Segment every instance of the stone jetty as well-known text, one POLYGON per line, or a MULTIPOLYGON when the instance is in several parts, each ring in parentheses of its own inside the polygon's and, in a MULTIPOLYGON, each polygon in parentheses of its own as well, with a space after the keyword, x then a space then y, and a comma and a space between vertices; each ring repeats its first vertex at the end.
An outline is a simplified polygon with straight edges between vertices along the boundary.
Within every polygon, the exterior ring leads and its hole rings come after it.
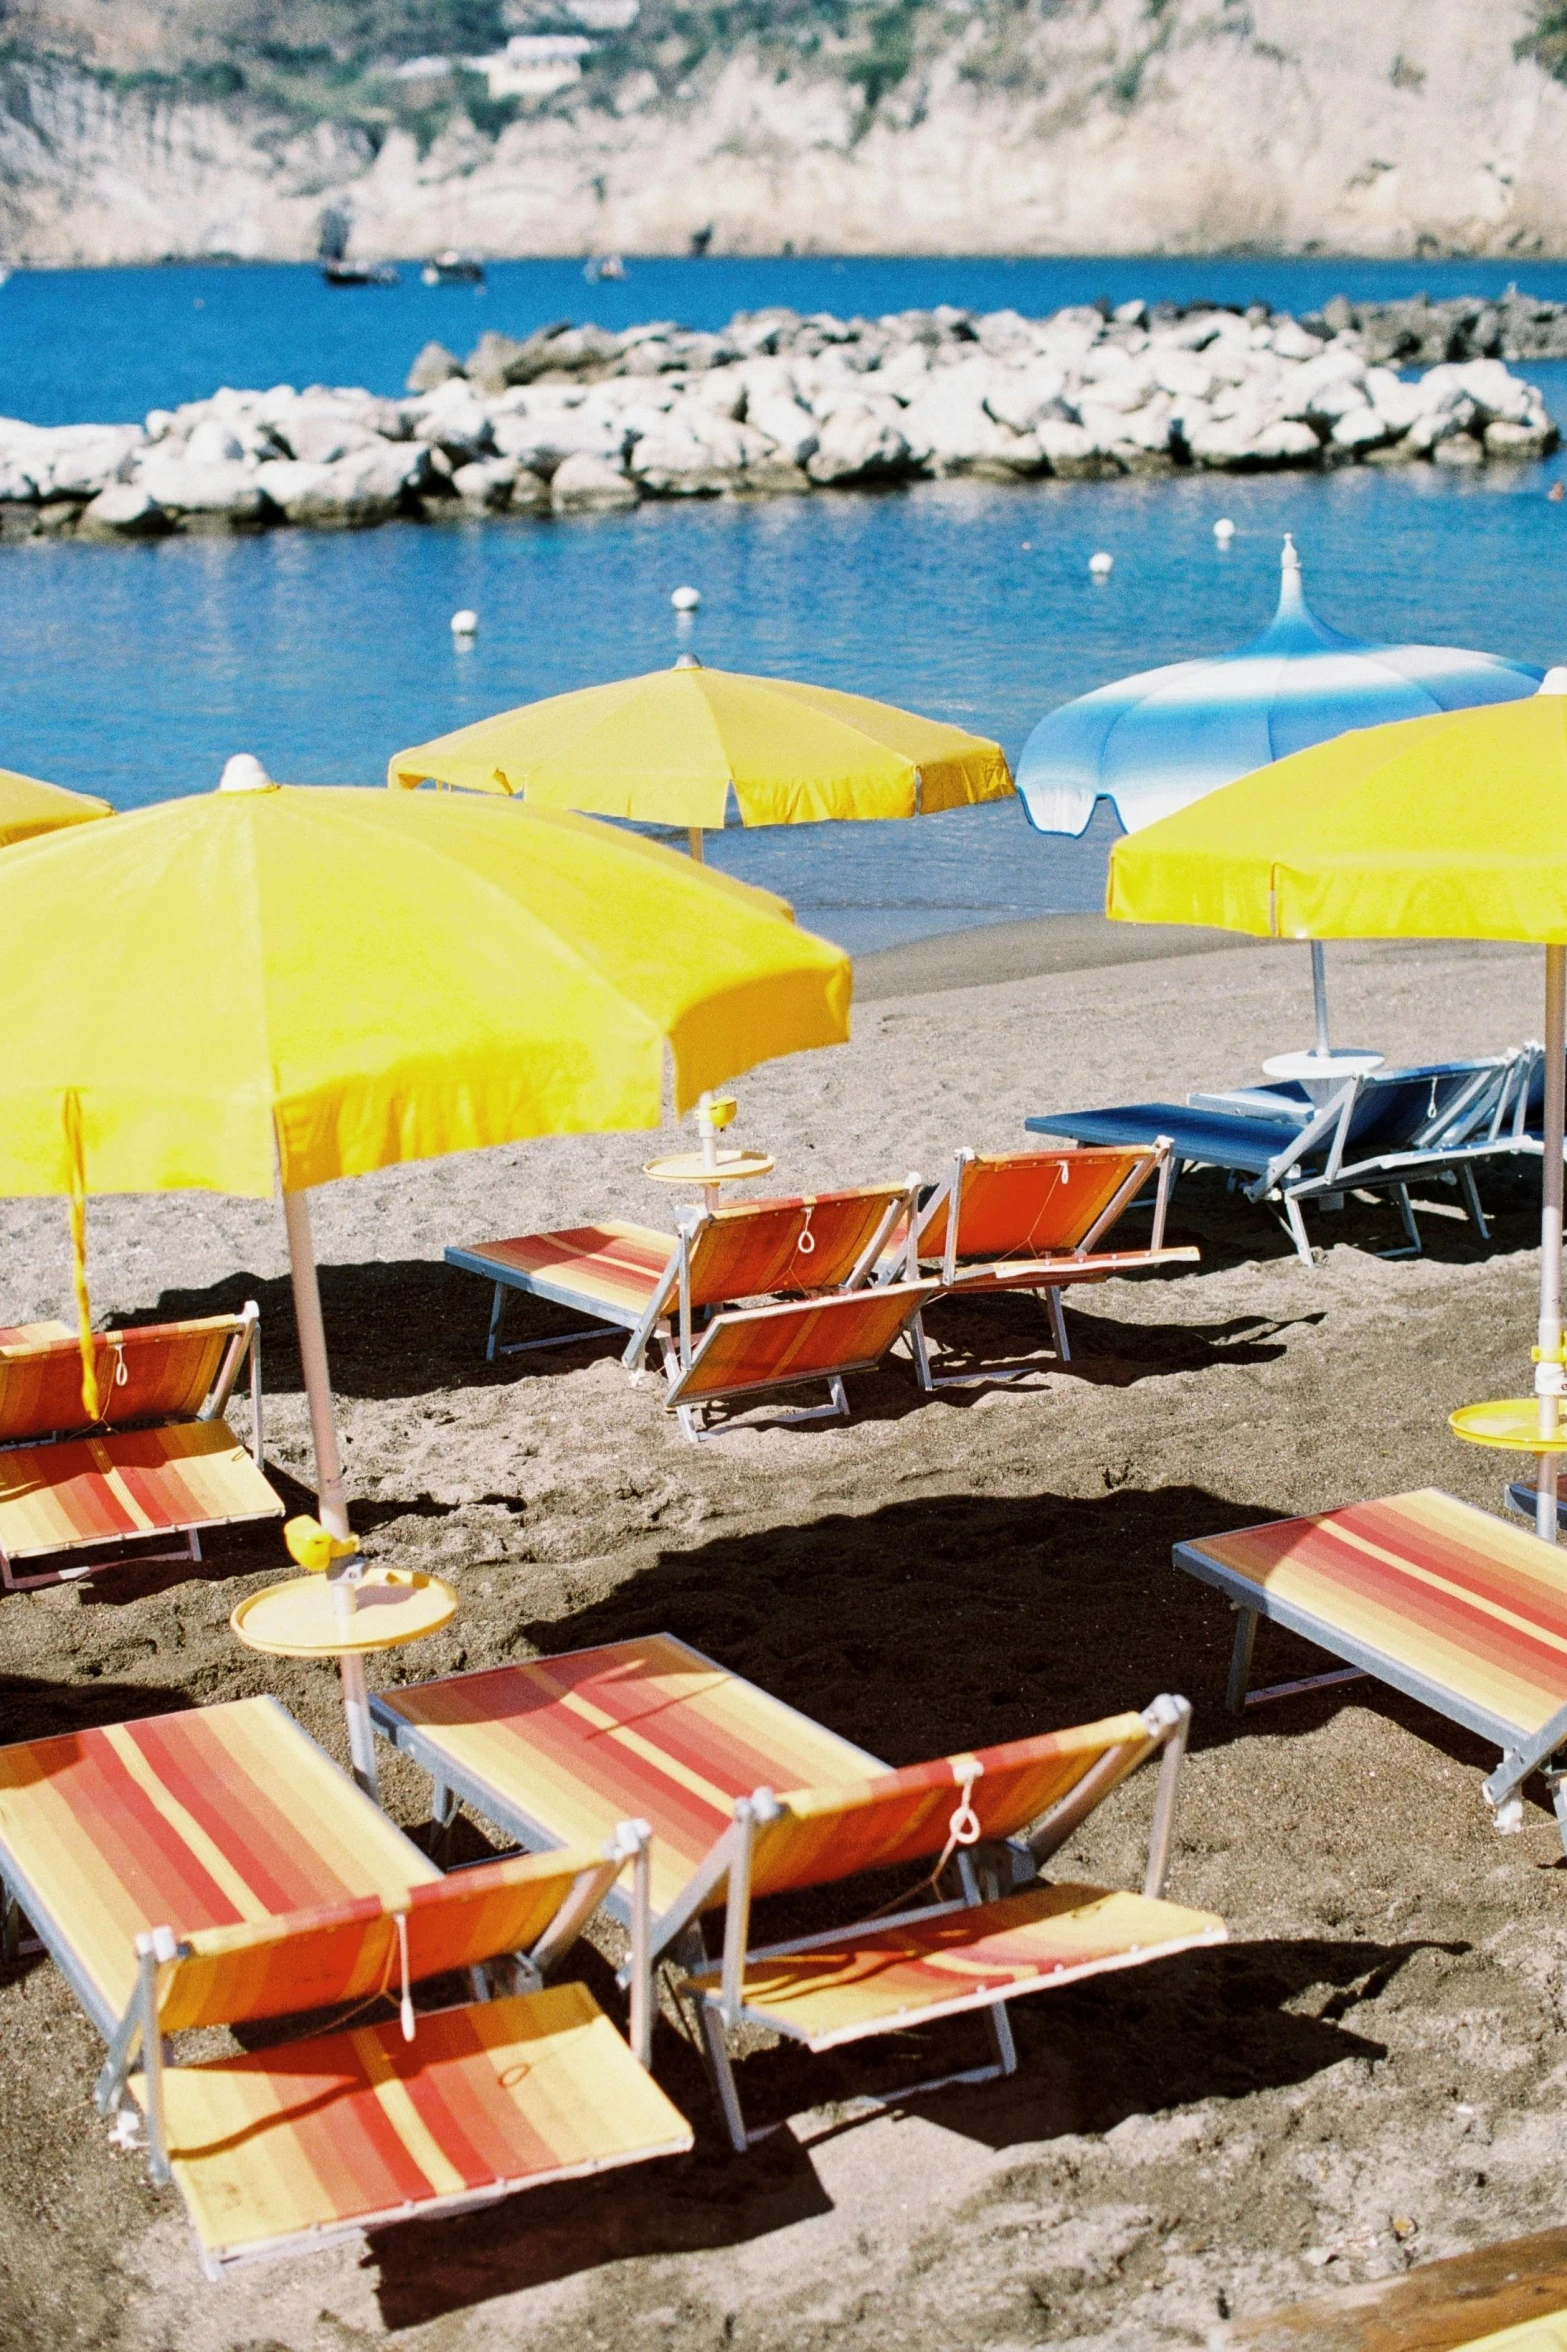
POLYGON ((1299 319, 1263 307, 1074 306, 1042 320, 945 308, 864 320, 772 309, 738 316, 718 334, 653 322, 617 333, 563 321, 520 340, 487 332, 465 362, 433 343, 420 353, 401 399, 341 388, 228 390, 131 425, 42 428, 0 419, 0 537, 67 531, 110 538, 274 525, 361 526, 393 518, 611 510, 651 498, 797 492, 965 475, 1001 481, 1412 462, 1459 468, 1541 457, 1558 439, 1540 392, 1509 367, 1526 329, 1534 351, 1567 351, 1567 310, 1511 296, 1504 304, 1332 305, 1299 319))

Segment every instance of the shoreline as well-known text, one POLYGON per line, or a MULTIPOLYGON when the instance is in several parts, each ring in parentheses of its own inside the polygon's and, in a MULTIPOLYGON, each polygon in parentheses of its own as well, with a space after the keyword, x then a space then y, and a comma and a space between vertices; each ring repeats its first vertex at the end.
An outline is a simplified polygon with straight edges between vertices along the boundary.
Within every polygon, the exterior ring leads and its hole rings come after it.
POLYGON ((900 997, 918 997, 1074 972, 1209 954, 1216 951, 1285 944, 1213 929, 1113 922, 1103 915, 1063 912, 937 933, 854 956, 855 1004, 869 1004, 900 997))

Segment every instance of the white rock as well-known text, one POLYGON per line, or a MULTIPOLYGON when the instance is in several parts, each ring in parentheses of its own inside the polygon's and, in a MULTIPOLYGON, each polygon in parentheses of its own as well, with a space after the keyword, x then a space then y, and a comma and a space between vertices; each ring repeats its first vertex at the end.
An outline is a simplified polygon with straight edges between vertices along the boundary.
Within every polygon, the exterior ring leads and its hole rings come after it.
POLYGON ((1433 460, 1440 465, 1462 468, 1481 464, 1484 460, 1484 450, 1480 441, 1467 433, 1454 433, 1446 436, 1433 445, 1431 452, 1433 460))
POLYGON ((1504 419, 1495 419, 1485 427, 1484 444, 1488 455, 1505 459, 1529 459, 1544 455, 1554 445, 1555 433, 1550 424, 1519 423, 1504 419))
POLYGON ((253 469, 241 463, 200 464, 154 449, 141 463, 136 478, 149 497, 161 507, 175 514, 203 516, 235 523, 261 520, 266 512, 266 497, 260 481, 267 468, 253 469))
POLYGON ((216 417, 209 417, 197 425, 187 440, 185 454, 188 462, 200 466, 243 462, 246 452, 243 445, 223 421, 216 417))
POLYGON ((994 372, 984 395, 984 405, 994 420, 1019 434, 1030 434, 1043 419, 1065 417, 1064 397, 1068 382, 1064 369, 1048 362, 1036 361, 1025 369, 1008 368, 994 372))
POLYGON ((330 526, 362 526, 385 520, 399 508, 407 491, 418 486, 424 478, 425 452, 417 445, 397 445, 378 440, 327 465, 295 460, 270 461, 258 468, 255 478, 268 499, 293 522, 330 526))
POLYGON ((1310 425, 1298 420, 1281 419, 1263 428, 1257 437, 1256 448, 1259 458, 1270 463, 1314 462, 1319 457, 1321 444, 1310 425))
POLYGON ((338 409, 297 404, 288 416, 272 428, 285 453, 304 463, 330 465, 351 452, 371 444, 377 437, 338 409))
POLYGON ((818 447, 805 466, 812 481, 823 484, 889 475, 903 470, 911 456, 910 444, 903 431, 869 408, 840 407, 821 427, 818 447))
POLYGON ((602 457, 586 453, 575 453, 563 458, 555 470, 550 485, 551 504, 559 511, 602 510, 634 506, 639 502, 636 485, 615 464, 602 457))
POLYGON ((90 497, 109 484, 127 479, 145 442, 139 427, 110 428, 87 426, 58 428, 38 433, 30 456, 23 456, 23 463, 36 482, 40 497, 90 497))
POLYGON ((875 380, 878 388, 904 400, 914 397, 927 383, 931 374, 930 355, 925 345, 912 343, 898 351, 877 370, 875 380))
POLYGON ((1270 339, 1273 351, 1281 358, 1293 361, 1308 361, 1319 355, 1323 348, 1323 344, 1292 319, 1286 318, 1272 326, 1270 339))
POLYGON ((1203 360, 1192 354, 1178 350, 1159 353, 1155 358, 1152 371, 1154 383, 1167 394, 1187 396, 1205 400, 1211 396, 1217 380, 1212 370, 1203 360))
POLYGON ((521 469, 516 458, 500 457, 473 461, 455 470, 452 477, 453 488, 462 499, 473 505, 498 508, 510 503, 511 492, 521 469))
POLYGON ((939 377, 902 415, 901 430, 911 456, 940 473, 965 471, 987 463, 1005 464, 1017 436, 994 419, 985 406, 987 372, 983 363, 939 377))
POLYGON ((524 415, 515 414, 498 419, 493 426, 494 451, 538 472, 552 473, 565 458, 576 455, 594 456, 618 465, 626 450, 633 426, 627 412, 578 407, 570 410, 558 405, 524 415))
POLYGON ((774 394, 748 397, 745 420, 794 464, 802 466, 818 446, 818 426, 812 414, 789 395, 774 394))
POLYGON ((1363 403, 1340 416, 1334 424, 1330 437, 1331 444, 1337 448, 1357 449, 1373 447, 1395 437, 1397 430, 1380 410, 1363 403))
POLYGON ((0 457, 0 503, 36 503, 38 496, 36 479, 21 466, 8 457, 0 457))
POLYGON ((99 493, 84 510, 79 527, 88 533, 119 537, 153 535, 169 528, 169 518, 142 483, 114 483, 99 493))
POLYGON ((1484 422, 1502 421, 1523 425, 1530 421, 1531 408, 1539 401, 1534 387, 1513 376, 1502 361, 1480 359, 1463 364, 1457 371, 1458 381, 1484 422))
POLYGON ((1081 425, 1065 420, 1045 419, 1036 427, 1034 437, 1051 472, 1063 478, 1085 478, 1108 470, 1091 436, 1081 425))

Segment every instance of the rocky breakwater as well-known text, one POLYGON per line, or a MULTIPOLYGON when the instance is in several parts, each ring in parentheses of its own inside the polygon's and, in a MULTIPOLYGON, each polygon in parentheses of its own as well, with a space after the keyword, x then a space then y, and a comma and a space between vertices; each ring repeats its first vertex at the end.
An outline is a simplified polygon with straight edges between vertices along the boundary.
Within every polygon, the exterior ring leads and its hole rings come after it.
POLYGON ((1066 309, 1045 320, 945 309, 867 320, 774 311, 744 315, 713 335, 653 323, 617 334, 563 323, 520 341, 488 333, 465 363, 432 344, 419 356, 402 399, 334 388, 222 391, 134 426, 38 427, 0 420, 0 536, 67 530, 107 537, 278 524, 356 527, 402 515, 595 510, 694 494, 799 492, 968 474, 996 480, 1405 462, 1462 467, 1542 456, 1558 437, 1540 394, 1496 356, 1444 360, 1413 379, 1377 358, 1364 327, 1339 319, 1202 307, 1183 312, 1131 304, 1066 309))

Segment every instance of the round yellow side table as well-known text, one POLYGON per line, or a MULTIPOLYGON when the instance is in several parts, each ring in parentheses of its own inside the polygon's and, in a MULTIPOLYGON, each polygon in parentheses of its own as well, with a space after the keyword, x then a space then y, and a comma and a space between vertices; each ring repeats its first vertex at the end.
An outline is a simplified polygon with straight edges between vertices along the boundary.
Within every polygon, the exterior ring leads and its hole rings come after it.
POLYGON ((1484 1402, 1459 1409, 1449 1416, 1450 1426, 1458 1437, 1481 1446, 1531 1455, 1536 1460, 1536 1535, 1553 1543, 1557 1536, 1557 1477, 1561 1456, 1567 1453, 1567 1416, 1563 1416, 1552 1434, 1542 1434, 1539 1397, 1484 1402))
MULTIPOLYGON (((335 1544, 334 1573, 309 1573, 269 1586, 241 1601, 231 1613, 230 1626, 239 1641, 266 1655, 339 1660, 350 1755, 356 1780, 377 1801, 379 1795, 364 1660, 367 1655, 427 1637, 447 1625, 459 1610, 459 1596, 443 1580, 420 1572, 387 1567, 368 1568, 352 1544, 335 1544)), ((301 1556, 293 1538, 297 1520, 285 1532, 297 1557, 301 1556)))

